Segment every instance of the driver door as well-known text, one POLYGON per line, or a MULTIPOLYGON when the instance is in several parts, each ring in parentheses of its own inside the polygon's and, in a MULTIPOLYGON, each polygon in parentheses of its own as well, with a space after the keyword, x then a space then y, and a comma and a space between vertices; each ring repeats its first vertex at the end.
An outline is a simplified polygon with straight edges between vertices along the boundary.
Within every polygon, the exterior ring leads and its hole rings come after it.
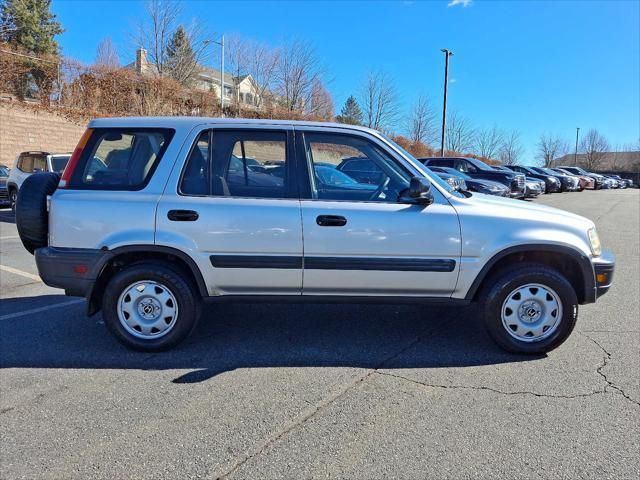
POLYGON ((457 279, 461 247, 459 226, 456 212, 441 194, 434 189, 435 202, 429 206, 398 203, 398 194, 408 186, 412 174, 389 152, 381 141, 368 134, 350 131, 329 133, 297 128, 296 146, 301 174, 301 206, 304 240, 303 295, 424 296, 449 297, 454 289, 457 279), (348 175, 349 169, 344 167, 355 159, 360 163, 358 170, 376 174, 348 175))

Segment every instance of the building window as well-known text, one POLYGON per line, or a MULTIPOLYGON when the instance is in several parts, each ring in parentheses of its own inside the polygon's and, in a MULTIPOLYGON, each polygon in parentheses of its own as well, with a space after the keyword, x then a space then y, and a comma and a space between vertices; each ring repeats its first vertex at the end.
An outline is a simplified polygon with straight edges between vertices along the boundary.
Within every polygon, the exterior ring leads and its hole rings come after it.
POLYGON ((230 97, 232 95, 233 91, 232 87, 226 86, 224 86, 224 89, 225 97, 230 97))
POLYGON ((250 104, 248 105, 253 105, 253 95, 250 93, 246 93, 245 96, 245 103, 250 104))

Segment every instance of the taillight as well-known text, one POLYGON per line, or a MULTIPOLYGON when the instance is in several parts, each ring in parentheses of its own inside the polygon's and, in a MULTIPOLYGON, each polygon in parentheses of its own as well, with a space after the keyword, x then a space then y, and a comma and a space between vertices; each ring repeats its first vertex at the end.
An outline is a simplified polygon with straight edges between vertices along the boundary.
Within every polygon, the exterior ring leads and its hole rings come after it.
POLYGON ((88 141, 91 136, 93 129, 87 129, 83 134, 65 168, 58 186, 58 188, 68 188, 71 178, 81 156, 84 148, 88 141))

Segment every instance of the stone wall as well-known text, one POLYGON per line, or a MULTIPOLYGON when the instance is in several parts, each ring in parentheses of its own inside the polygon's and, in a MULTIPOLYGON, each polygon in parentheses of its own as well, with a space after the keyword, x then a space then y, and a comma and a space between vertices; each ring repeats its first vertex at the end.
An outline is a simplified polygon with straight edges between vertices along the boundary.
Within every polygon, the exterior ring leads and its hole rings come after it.
POLYGON ((44 111, 38 111, 22 105, 16 102, 0 101, 0 164, 12 167, 16 157, 21 151, 38 150, 54 153, 72 152, 85 129, 85 125, 75 123, 57 114, 44 111))

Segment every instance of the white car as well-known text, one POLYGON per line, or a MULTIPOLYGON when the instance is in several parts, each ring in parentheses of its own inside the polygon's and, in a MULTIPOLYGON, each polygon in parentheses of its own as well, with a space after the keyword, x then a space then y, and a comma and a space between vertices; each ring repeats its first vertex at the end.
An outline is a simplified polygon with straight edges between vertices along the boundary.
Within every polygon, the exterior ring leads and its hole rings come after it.
POLYGON ((71 153, 53 154, 41 151, 29 151, 20 153, 17 157, 7 179, 7 185, 9 200, 12 210, 15 211, 15 206, 19 189, 26 178, 36 172, 54 172, 61 173, 64 169, 71 156, 71 153))
POLYGON ((384 135, 366 128, 341 124, 288 121, 167 117, 97 119, 90 123, 61 178, 54 173, 33 175, 25 181, 17 206, 17 228, 25 248, 34 253, 39 273, 46 284, 86 298, 89 315, 101 310, 107 328, 123 343, 133 349, 152 351, 171 348, 192 333, 203 307, 214 302, 435 302, 453 305, 477 304, 476 311, 494 340, 507 351, 536 354, 556 348, 569 336, 577 321, 578 305, 592 303, 611 287, 614 265, 613 255, 602 251, 593 221, 564 211, 505 198, 457 191, 384 135), (368 175, 318 175, 320 171, 354 158, 364 161, 368 175))

